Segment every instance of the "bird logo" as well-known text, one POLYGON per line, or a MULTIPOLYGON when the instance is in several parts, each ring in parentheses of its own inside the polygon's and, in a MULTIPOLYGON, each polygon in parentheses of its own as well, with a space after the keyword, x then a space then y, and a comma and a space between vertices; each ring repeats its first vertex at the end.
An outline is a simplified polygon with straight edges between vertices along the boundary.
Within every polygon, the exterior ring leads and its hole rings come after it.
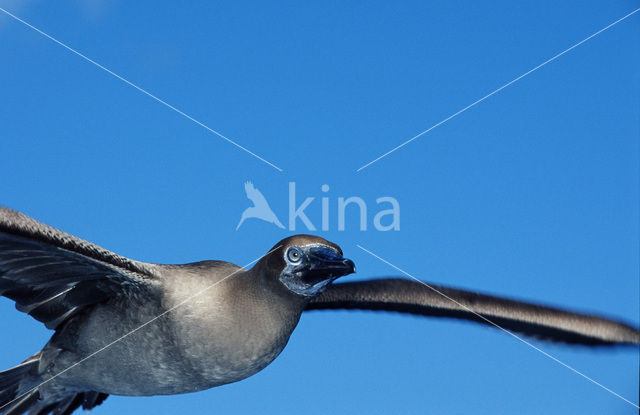
POLYGON ((280 228, 284 229, 285 228, 279 220, 276 215, 270 207, 264 195, 254 186, 252 182, 245 182, 244 186, 247 198, 254 204, 243 211, 243 212, 240 220, 236 228, 236 232, 245 220, 251 218, 256 218, 274 224, 280 228))

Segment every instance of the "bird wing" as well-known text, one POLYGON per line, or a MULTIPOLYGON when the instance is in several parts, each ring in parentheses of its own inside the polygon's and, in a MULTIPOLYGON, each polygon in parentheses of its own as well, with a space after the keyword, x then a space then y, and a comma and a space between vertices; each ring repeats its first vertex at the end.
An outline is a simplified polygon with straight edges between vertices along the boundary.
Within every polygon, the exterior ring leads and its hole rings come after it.
POLYGON ((119 295, 153 284, 156 277, 153 271, 153 265, 131 260, 83 240, 41 223, 25 215, 7 208, 0 207, 0 294, 14 300, 18 310, 28 313, 51 329, 56 329, 62 323, 83 309, 119 295))
POLYGON ((332 284, 327 290, 308 304, 305 310, 330 309, 354 309, 392 311, 418 315, 464 319, 495 326, 511 331, 550 341, 590 345, 640 344, 640 330, 623 323, 600 317, 565 311, 560 309, 501 298, 458 289, 423 283, 402 278, 381 279, 332 284))

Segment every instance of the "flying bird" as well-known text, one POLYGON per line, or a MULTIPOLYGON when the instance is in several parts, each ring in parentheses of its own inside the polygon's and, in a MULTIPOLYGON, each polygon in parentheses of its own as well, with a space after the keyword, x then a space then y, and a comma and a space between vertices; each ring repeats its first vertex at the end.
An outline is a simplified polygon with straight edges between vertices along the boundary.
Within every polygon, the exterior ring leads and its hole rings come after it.
POLYGON ((247 218, 257 218, 276 225, 280 228, 284 229, 284 227, 270 207, 264 195, 256 188, 254 186, 252 182, 245 182, 245 192, 248 199, 252 201, 254 206, 249 207, 243 211, 241 218, 236 228, 236 231, 247 218))
POLYGON ((282 351, 304 311, 323 309, 360 309, 392 311, 430 316, 466 319, 552 341, 590 345, 640 344, 640 331, 624 323, 598 317, 399 278, 333 283, 337 278, 355 272, 355 264, 344 256, 339 246, 320 237, 307 235, 290 236, 279 242, 248 269, 227 262, 211 260, 179 265, 150 264, 131 260, 39 222, 19 212, 0 207, 0 294, 15 301, 17 310, 27 313, 55 332, 43 349, 13 368, 0 372, 0 414, 69 415, 77 408, 91 409, 103 402, 109 394, 136 396, 189 393, 241 380, 258 372, 272 362, 282 351))

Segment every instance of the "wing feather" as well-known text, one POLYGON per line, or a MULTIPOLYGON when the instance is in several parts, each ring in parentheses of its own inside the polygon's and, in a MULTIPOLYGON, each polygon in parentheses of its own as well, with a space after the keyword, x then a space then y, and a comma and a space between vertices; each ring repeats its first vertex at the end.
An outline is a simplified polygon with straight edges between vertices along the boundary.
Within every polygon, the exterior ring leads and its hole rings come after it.
POLYGON ((146 264, 125 258, 98 246, 41 223, 23 214, 0 206, 0 294, 15 301, 17 309, 29 314, 43 323, 49 328, 54 329, 83 309, 127 292, 132 289, 141 288, 153 283, 157 277, 152 264, 146 264))
POLYGON ((325 309, 354 309, 392 311, 427 316, 463 319, 495 326, 541 339, 559 342, 592 345, 640 344, 640 331, 630 325, 601 317, 584 314, 487 295, 399 278, 382 279, 333 284, 323 293, 308 304, 306 310, 325 309))

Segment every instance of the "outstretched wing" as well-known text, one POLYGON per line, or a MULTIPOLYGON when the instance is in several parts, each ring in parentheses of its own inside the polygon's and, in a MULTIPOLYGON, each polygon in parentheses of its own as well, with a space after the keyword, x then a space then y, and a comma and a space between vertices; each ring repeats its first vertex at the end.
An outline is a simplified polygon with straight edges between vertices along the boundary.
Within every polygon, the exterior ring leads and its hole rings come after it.
POLYGON ((111 297, 134 291, 152 283, 156 277, 150 264, 145 264, 125 258, 88 242, 41 223, 25 215, 7 208, 0 207, 0 294, 16 301, 16 308, 31 315, 51 329, 55 329, 62 323, 84 308, 105 301, 111 297))
POLYGON ((565 311, 555 308, 537 305, 430 284, 428 285, 402 278, 393 278, 333 284, 323 293, 308 304, 306 310, 323 309, 354 309, 391 311, 428 316, 464 319, 495 326, 550 341, 591 345, 640 344, 640 331, 626 324, 599 317, 565 311))

